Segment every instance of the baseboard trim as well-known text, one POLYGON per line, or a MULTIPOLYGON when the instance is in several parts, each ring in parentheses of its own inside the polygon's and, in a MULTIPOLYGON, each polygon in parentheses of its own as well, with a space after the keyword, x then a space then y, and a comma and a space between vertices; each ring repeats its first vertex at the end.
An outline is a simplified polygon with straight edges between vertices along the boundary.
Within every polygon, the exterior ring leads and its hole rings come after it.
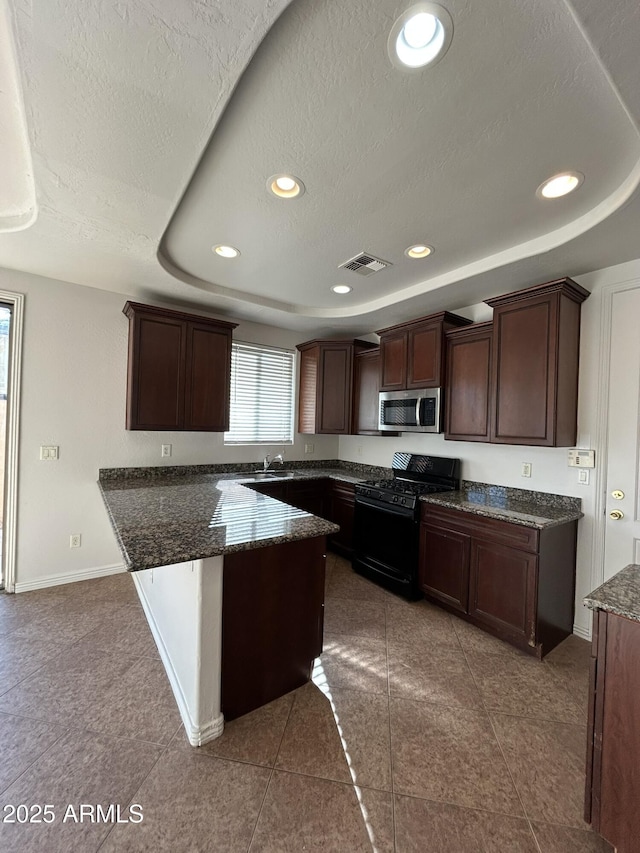
POLYGON ((573 629, 573 633, 582 638, 589 641, 592 639, 591 630, 582 626, 574 624, 573 629))
POLYGON ((200 726, 196 725, 191 716, 178 678, 152 612, 145 593, 134 571, 132 575, 136 589, 148 623, 169 680, 189 742, 194 747, 200 746, 222 735, 224 727, 224 718, 222 713, 200 726))
POLYGON ((120 563, 80 570, 62 574, 45 576, 32 581, 18 582, 14 583, 14 591, 17 593, 46 588, 78 581, 88 580, 125 572, 125 565, 120 563))

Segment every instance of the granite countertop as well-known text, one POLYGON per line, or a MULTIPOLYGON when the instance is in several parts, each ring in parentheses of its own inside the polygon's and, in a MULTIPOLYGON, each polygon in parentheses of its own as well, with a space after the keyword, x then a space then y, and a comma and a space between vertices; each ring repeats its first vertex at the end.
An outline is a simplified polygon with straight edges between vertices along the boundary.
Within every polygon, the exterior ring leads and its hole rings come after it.
POLYGON ((353 484, 373 474, 367 469, 355 469, 310 467, 297 469, 285 477, 256 477, 253 471, 234 473, 228 470, 202 474, 203 465, 168 469, 103 469, 100 473, 99 485, 127 570, 135 571, 296 540, 331 534, 339 531, 340 526, 247 487, 256 484, 328 478, 353 484))
POLYGON ((556 526, 579 519, 583 516, 581 509, 581 500, 578 498, 531 491, 469 481, 463 481, 460 490, 421 496, 421 501, 431 504, 489 518, 540 529, 556 526))
POLYGON ((631 563, 583 599, 584 603, 591 610, 601 609, 640 622, 640 565, 631 563))

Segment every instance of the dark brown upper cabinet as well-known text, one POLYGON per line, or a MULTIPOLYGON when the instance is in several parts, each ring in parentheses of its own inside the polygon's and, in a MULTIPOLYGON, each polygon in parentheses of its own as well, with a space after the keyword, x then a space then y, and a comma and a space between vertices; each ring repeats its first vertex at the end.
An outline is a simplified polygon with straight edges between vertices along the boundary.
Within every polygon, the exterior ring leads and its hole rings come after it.
POLYGON ((491 441, 498 443, 546 446, 574 446, 576 439, 579 347, 581 304, 590 293, 568 277, 485 301, 493 308, 492 378, 493 396, 491 441))
POLYGON ((300 367, 298 432, 304 434, 350 434, 352 430, 352 399, 354 383, 354 357, 359 352, 374 348, 375 344, 362 341, 314 340, 296 346, 301 355, 300 367))
POLYGON ((446 332, 445 432, 445 439, 490 442, 491 385, 492 378, 491 365, 493 326, 492 321, 471 325, 446 332))
POLYGON ((470 324, 470 320, 448 312, 441 312, 420 319, 379 330, 381 357, 381 378, 380 391, 386 391, 440 387, 444 380, 444 332, 449 329, 470 324))
POLYGON ((379 402, 381 357, 379 347, 356 353, 354 357, 354 389, 353 434, 376 435, 399 436, 398 432, 379 432, 379 402))
POLYGON ((223 431, 228 430, 232 331, 238 324, 127 301, 123 310, 129 321, 126 429, 204 431, 223 431))

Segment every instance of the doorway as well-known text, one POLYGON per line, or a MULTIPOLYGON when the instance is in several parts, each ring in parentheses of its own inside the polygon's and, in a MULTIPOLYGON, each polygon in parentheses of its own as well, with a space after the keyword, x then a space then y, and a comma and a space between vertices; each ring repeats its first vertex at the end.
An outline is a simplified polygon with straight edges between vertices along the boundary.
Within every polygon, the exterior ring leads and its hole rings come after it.
POLYGON ((638 319, 640 315, 640 286, 614 291, 611 305, 611 344, 609 370, 609 415, 606 441, 607 447, 604 548, 604 580, 608 579, 630 563, 640 563, 640 336, 638 332, 638 319))
POLYGON ((1 532, 0 588, 13 593, 15 586, 17 516, 18 450, 20 396, 24 295, 0 290, 0 464, 1 468, 0 489, 0 505, 2 509, 0 516, 1 532))
POLYGON ((3 554, 5 481, 6 453, 7 398, 9 373, 10 337, 12 310, 10 305, 0 303, 0 588, 4 587, 3 554))

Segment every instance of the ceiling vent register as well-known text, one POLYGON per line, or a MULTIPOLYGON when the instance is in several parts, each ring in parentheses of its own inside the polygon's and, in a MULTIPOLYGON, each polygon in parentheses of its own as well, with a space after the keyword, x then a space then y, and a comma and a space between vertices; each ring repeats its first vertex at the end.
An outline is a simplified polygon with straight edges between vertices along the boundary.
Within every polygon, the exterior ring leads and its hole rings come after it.
POLYGON ((384 261, 367 253, 362 253, 339 265, 339 269, 346 269, 358 273, 359 275, 368 276, 380 271, 391 265, 390 262, 384 261))

